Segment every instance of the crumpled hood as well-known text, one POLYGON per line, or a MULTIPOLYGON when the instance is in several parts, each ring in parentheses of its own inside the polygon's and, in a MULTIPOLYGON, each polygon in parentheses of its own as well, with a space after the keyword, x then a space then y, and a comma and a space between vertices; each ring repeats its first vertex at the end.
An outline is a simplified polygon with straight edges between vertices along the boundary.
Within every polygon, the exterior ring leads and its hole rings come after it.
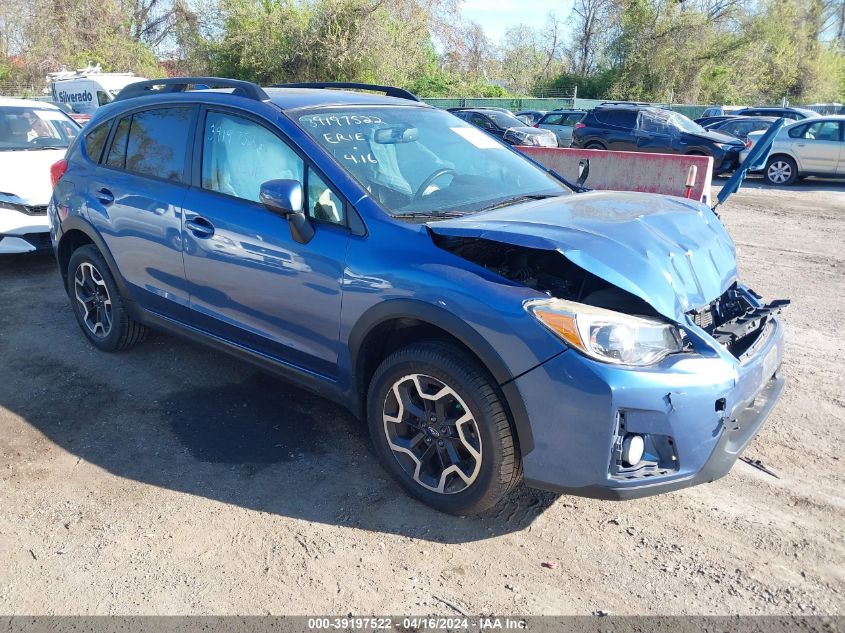
POLYGON ((737 275, 734 245, 723 225, 706 205, 674 197, 643 193, 591 192, 529 202, 455 219, 429 223, 428 227, 433 233, 446 236, 475 237, 524 247, 559 251, 570 261, 600 278, 645 300, 660 314, 677 322, 683 322, 687 311, 702 307, 718 297, 736 280, 737 275))
POLYGON ((36 206, 45 205, 49 202, 52 192, 52 187, 50 177, 50 166, 62 158, 66 152, 66 148, 56 149, 6 151, 0 151, 0 195, 5 194, 18 197, 23 204, 36 206))

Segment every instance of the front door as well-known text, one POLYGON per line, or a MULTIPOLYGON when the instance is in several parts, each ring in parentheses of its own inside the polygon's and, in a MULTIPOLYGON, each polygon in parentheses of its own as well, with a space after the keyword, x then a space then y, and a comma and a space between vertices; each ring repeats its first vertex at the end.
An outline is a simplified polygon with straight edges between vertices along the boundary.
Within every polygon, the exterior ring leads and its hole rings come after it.
POLYGON ((185 268, 196 325, 228 340, 330 378, 336 376, 342 279, 348 235, 344 205, 340 198, 281 137, 259 120, 231 111, 207 110, 196 132, 203 135, 201 145, 201 180, 189 190, 184 204, 185 216, 183 235, 185 268), (293 240, 287 220, 259 203, 260 184, 273 179, 295 179, 304 185, 307 210, 316 229, 313 239, 304 245, 293 240))

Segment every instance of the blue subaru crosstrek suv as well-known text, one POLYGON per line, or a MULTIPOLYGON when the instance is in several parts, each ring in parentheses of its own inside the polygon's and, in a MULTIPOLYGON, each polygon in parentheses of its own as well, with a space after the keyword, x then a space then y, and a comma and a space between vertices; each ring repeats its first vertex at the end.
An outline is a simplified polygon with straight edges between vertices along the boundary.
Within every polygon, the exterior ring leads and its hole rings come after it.
POLYGON ((585 192, 469 124, 397 88, 340 84, 290 85, 264 89, 248 82, 200 77, 138 82, 96 112, 64 159, 53 166, 54 193, 48 210, 55 254, 75 316, 88 340, 101 351, 120 351, 143 340, 148 327, 172 332, 224 350, 341 404, 367 422, 377 457, 409 494, 442 511, 466 515, 488 509, 522 480, 532 487, 607 499, 630 499, 708 482, 725 475, 768 416, 782 390, 783 328, 776 314, 785 302, 765 303, 738 280, 734 245, 717 216, 705 205, 678 198, 639 193, 585 192))

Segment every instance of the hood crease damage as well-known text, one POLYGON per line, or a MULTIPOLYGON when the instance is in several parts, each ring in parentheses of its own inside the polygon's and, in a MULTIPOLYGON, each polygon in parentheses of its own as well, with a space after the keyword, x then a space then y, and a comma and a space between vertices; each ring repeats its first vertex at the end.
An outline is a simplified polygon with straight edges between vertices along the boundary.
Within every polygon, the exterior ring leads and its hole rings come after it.
POLYGON ((618 192, 592 192, 536 201, 454 219, 429 223, 428 229, 437 245, 502 276, 552 296, 633 314, 660 315, 678 323, 684 322, 686 313, 707 305, 719 297, 736 281, 737 275, 734 245, 720 221, 706 205, 672 197, 618 192))

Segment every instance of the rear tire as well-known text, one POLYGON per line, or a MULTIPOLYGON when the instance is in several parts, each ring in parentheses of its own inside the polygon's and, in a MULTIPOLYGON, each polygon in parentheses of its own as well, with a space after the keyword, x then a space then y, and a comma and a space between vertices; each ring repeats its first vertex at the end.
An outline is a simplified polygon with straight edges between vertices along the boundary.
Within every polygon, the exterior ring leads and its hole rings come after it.
POLYGON ((477 514, 491 507, 508 494, 521 479, 521 460, 502 395, 495 381, 472 357, 450 345, 438 342, 423 342, 400 349, 385 359, 373 375, 368 392, 367 410, 368 424, 375 451, 382 465, 411 496, 442 512, 459 515, 477 514))
POLYGON ((84 334, 93 345, 103 351, 119 351, 141 342, 147 334, 147 328, 131 318, 128 314, 113 277, 101 253, 92 245, 85 245, 74 251, 70 258, 67 273, 67 290, 75 316, 84 334))
POLYGON ((767 162, 764 174, 767 181, 770 185, 787 186, 794 184, 798 178, 798 172, 797 165, 793 159, 787 156, 772 156, 767 162))
POLYGON ((584 149, 597 150, 606 150, 606 149, 601 143, 595 142, 590 142, 585 145, 584 149))

